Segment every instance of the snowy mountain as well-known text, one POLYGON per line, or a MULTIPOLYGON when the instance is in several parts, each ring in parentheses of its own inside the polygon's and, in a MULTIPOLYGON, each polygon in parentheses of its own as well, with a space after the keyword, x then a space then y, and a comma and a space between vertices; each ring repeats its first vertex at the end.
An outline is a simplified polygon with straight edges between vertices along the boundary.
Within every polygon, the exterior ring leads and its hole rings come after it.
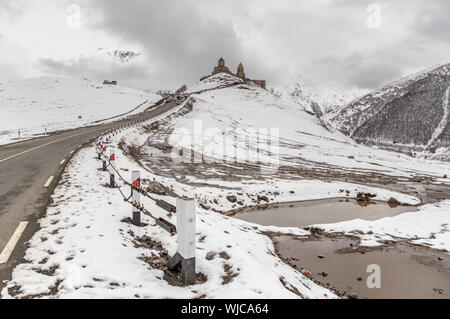
POLYGON ((280 98, 287 99, 299 105, 308 112, 313 113, 320 117, 332 111, 340 108, 349 102, 359 97, 365 92, 357 90, 347 91, 340 91, 322 88, 312 84, 310 84, 306 81, 302 79, 296 79, 291 84, 274 88, 271 91, 280 98))
POLYGON ((345 134, 351 137, 358 142, 382 147, 399 151, 420 151, 443 153, 450 145, 450 107, 449 103, 450 85, 450 64, 445 64, 404 78, 391 83, 360 98, 351 102, 339 110, 328 114, 324 119, 345 134))
MULTIPOLYGON (((196 99, 195 111, 179 119, 183 124, 179 123, 178 127, 190 127, 194 118, 202 121, 204 129, 211 128, 218 128, 226 134, 227 133, 234 137, 240 136, 243 132, 251 129, 264 129, 277 128, 280 132, 280 138, 284 141, 304 141, 300 144, 315 144, 318 138, 346 141, 349 139, 338 132, 331 132, 316 115, 299 108, 297 104, 287 99, 281 98, 259 87, 251 82, 245 83, 239 78, 225 73, 220 73, 201 81, 186 91, 191 92, 199 92, 194 95, 196 99)), ((232 154, 239 154, 239 145, 235 144, 232 154)), ((286 155, 294 151, 286 147, 286 155)), ((206 144, 210 142, 216 144, 213 136, 206 144)), ((215 150, 214 145, 209 145, 208 149, 215 150)), ((203 153, 205 150, 196 149, 196 151, 203 153)), ((214 156, 212 153, 207 156, 214 156)))
POLYGON ((161 97, 157 95, 117 85, 105 85, 100 82, 92 81, 85 79, 77 79, 53 77, 40 77, 31 79, 0 84, 0 144, 6 144, 17 140, 20 131, 20 138, 23 139, 54 131, 79 127, 91 124, 93 122, 119 116, 114 119, 143 111, 148 104, 158 101, 161 97))
POLYGON ((199 81, 195 84, 188 88, 184 93, 196 93, 222 88, 233 86, 233 85, 242 83, 244 82, 242 79, 230 74, 224 73, 220 73, 208 77, 204 79, 199 81))
POLYGON ((116 50, 107 53, 117 59, 123 63, 127 62, 136 57, 140 55, 140 53, 132 51, 120 50, 116 50))

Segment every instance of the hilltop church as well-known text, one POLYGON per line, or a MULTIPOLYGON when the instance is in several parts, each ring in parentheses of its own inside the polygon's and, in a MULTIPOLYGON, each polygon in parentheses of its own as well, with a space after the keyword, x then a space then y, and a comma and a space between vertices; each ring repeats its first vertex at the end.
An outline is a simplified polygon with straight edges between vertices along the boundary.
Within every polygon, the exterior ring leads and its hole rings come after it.
MULTIPOLYGON (((251 80, 247 78, 245 73, 244 71, 244 67, 241 62, 238 66, 236 74, 233 74, 225 64, 225 60, 221 57, 218 61, 218 64, 214 69, 210 75, 214 75, 220 73, 226 73, 240 78, 247 82, 248 81, 250 81, 263 88, 264 89, 266 89, 266 81, 264 80, 251 80)), ((207 77, 202 78, 203 79, 207 77)))

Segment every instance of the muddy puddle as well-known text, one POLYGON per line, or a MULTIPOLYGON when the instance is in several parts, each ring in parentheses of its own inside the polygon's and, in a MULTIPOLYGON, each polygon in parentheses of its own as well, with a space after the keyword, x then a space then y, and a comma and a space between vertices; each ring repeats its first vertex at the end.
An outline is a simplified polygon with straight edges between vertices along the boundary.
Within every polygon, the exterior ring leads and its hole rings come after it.
POLYGON ((407 212, 418 210, 412 206, 399 206, 392 208, 385 202, 374 201, 361 203, 353 199, 337 199, 316 200, 311 201, 287 203, 272 205, 265 209, 257 208, 249 208, 236 214, 232 217, 266 226, 271 225, 283 227, 297 227, 302 228, 316 224, 333 223, 351 220, 359 218, 366 220, 376 220, 385 217, 395 216, 407 212))
POLYGON ((318 240, 309 241, 301 240, 286 236, 274 237, 278 255, 292 266, 304 273, 310 272, 309 276, 315 280, 321 285, 335 290, 340 294, 347 297, 376 299, 385 298, 391 299, 404 298, 412 299, 417 298, 450 298, 450 256, 427 248, 405 244, 397 244, 375 250, 361 251, 356 248, 358 241, 347 238, 322 238, 318 240))
MULTIPOLYGON (((341 296, 356 298, 450 298, 450 255, 420 246, 415 246, 405 243, 392 244, 381 248, 371 249, 360 248, 358 239, 345 236, 330 236, 320 235, 306 239, 289 236, 277 236, 273 237, 278 255, 286 262, 303 273, 309 272, 309 277, 321 285, 331 289, 341 296), (379 277, 375 277, 379 269, 379 277)), ((333 223, 355 219, 374 220, 417 210, 417 207, 405 206, 390 207, 387 203, 375 201, 368 203, 360 203, 353 199, 329 199, 271 205, 264 209, 258 208, 250 208, 237 213, 233 217, 262 225, 303 228, 316 224, 333 223)))

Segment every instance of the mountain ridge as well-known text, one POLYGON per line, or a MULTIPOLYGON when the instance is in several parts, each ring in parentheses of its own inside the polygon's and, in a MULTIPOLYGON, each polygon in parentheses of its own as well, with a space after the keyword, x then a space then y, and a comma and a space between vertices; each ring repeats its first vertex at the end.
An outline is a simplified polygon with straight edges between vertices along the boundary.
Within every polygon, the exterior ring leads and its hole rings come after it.
POLYGON ((434 152, 441 147, 450 147, 450 135, 448 131, 450 124, 448 98, 450 91, 450 64, 443 64, 394 81, 351 102, 339 109, 328 114, 324 118, 327 122, 348 136, 360 143, 379 146, 399 151, 434 152))

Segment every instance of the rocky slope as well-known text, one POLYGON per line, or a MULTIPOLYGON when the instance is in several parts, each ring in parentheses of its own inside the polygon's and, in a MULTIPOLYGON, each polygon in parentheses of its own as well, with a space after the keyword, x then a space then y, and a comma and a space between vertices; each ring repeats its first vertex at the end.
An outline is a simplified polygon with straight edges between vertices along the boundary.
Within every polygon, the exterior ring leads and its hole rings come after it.
POLYGON ((407 77, 389 84, 347 104, 342 108, 325 116, 325 120, 345 134, 351 137, 358 142, 370 145, 376 145, 381 147, 398 151, 436 153, 445 155, 450 147, 450 107, 449 103, 450 85, 450 64, 445 64, 407 77))
POLYGON ((315 113, 319 117, 325 116, 324 115, 340 108, 351 101, 359 97, 366 92, 358 91, 348 91, 344 92, 322 88, 308 83, 306 80, 299 78, 300 79, 293 80, 291 84, 271 89, 272 93, 281 98, 288 100, 297 104, 303 109, 311 113, 315 113))

